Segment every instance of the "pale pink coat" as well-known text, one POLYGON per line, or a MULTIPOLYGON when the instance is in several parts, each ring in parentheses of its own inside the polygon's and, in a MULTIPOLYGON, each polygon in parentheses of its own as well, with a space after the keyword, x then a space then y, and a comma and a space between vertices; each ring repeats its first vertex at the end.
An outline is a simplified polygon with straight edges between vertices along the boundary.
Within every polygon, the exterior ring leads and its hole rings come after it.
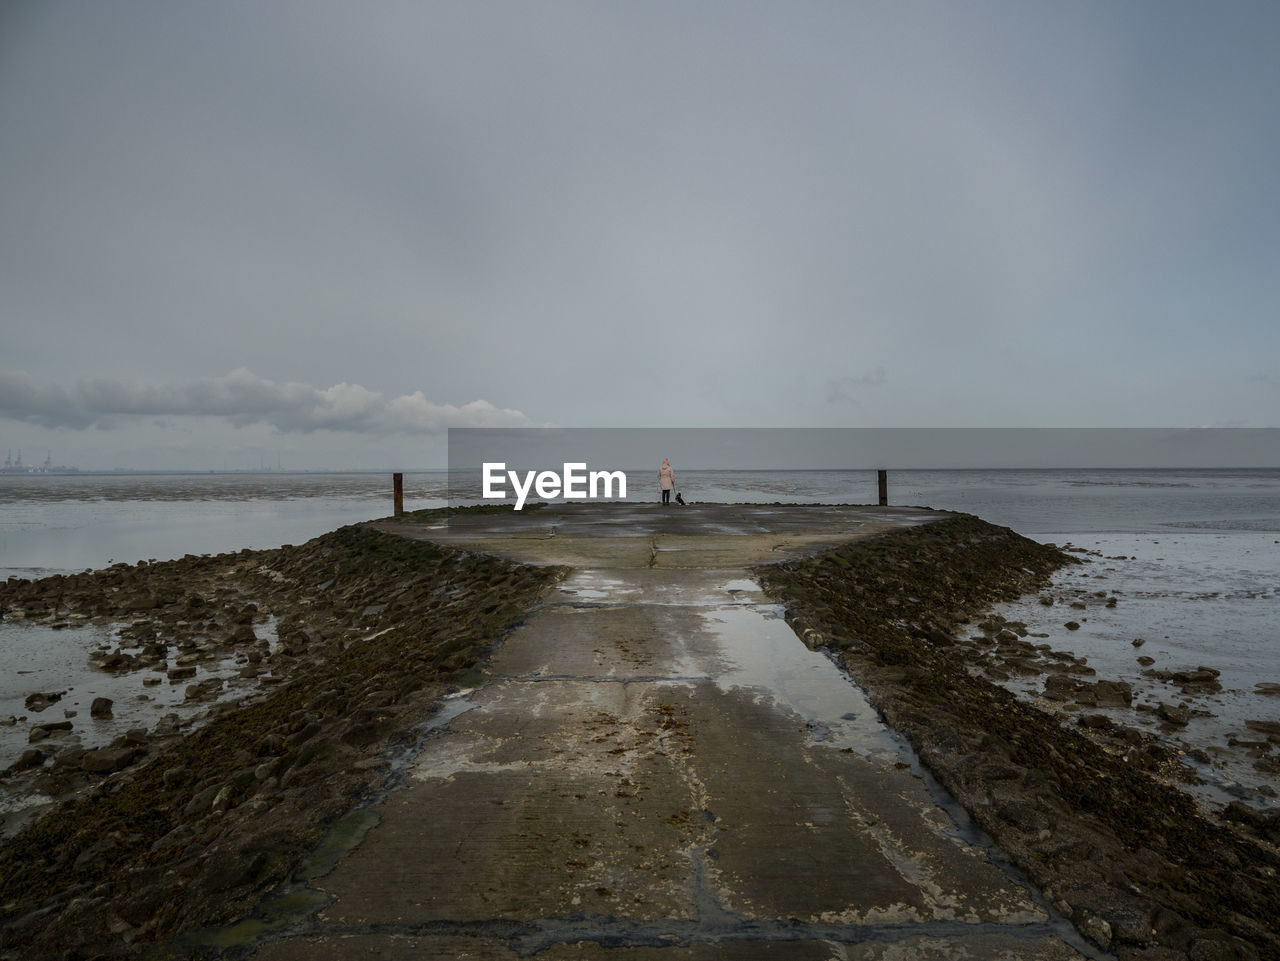
POLYGON ((664 459, 658 473, 658 477, 662 490, 670 490, 674 489, 675 483, 675 477, 674 472, 670 465, 668 460, 664 459))

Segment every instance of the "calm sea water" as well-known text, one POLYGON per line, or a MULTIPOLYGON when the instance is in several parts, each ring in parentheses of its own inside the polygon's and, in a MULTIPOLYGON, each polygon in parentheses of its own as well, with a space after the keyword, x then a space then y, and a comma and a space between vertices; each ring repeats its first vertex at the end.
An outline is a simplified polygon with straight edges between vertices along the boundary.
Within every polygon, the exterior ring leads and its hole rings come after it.
MULTIPOLYGON (((1226 747, 1230 737, 1259 738, 1243 726, 1246 720, 1280 721, 1280 698, 1259 692, 1258 683, 1280 683, 1280 470, 1022 470, 890 472, 889 503, 967 511, 1041 541, 1075 545, 1106 556, 1059 574, 1054 590, 1062 596, 1103 591, 1120 599, 1114 609, 1092 604, 1085 612, 1043 607, 1033 599, 1004 607, 1002 613, 1025 621, 1052 646, 1086 656, 1101 676, 1131 680, 1149 703, 1180 701, 1178 692, 1143 678, 1135 656, 1152 656, 1156 667, 1171 670, 1207 665, 1222 670, 1223 693, 1193 700, 1193 706, 1216 716, 1195 718, 1180 738, 1214 757, 1204 771, 1223 791, 1255 789, 1276 782, 1226 747), (1064 629, 1068 618, 1082 623, 1078 632, 1064 629)), ((342 525, 391 514, 390 474, 270 474, 232 475, 0 475, 0 578, 82 570, 110 564, 298 543, 342 525)), ((680 471, 680 488, 688 501, 753 501, 799 503, 875 502, 877 480, 871 471, 680 471)), ((406 509, 442 506, 450 496, 444 472, 405 475, 406 509)), ((0 677, 13 674, 5 662, 15 626, 0 624, 0 677)), ((658 495, 647 470, 629 491, 633 499, 658 495)), ((28 678, 0 693, 0 702, 31 689, 28 678)))
MULTIPOLYGON (((115 562, 173 559, 188 554, 222 553, 247 548, 270 548, 304 541, 344 525, 392 514, 392 479, 390 474, 263 474, 0 475, 0 580, 12 576, 35 577, 103 567, 115 562)), ((447 487, 443 473, 406 474, 404 494, 406 510, 445 505, 447 487)))

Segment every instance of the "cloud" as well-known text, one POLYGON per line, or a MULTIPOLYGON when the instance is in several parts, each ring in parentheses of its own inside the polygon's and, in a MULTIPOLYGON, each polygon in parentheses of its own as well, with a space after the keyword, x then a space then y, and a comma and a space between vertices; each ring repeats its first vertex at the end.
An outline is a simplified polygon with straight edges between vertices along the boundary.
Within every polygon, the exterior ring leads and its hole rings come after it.
POLYGON ((203 378, 185 385, 155 385, 103 378, 81 381, 71 390, 41 382, 25 372, 0 372, 0 416, 52 428, 112 428, 123 422, 146 418, 218 417, 239 428, 260 423, 285 433, 308 433, 318 430, 358 432, 377 435, 425 433, 451 427, 529 426, 531 421, 519 410, 499 408, 481 398, 459 406, 429 401, 421 391, 389 399, 358 384, 341 383, 324 389, 297 382, 277 383, 241 367, 220 378, 203 378))
POLYGON ((862 388, 884 386, 887 382, 887 376, 884 366, 877 366, 873 371, 857 376, 848 375, 828 380, 827 401, 833 404, 838 403, 857 404, 855 393, 862 388))

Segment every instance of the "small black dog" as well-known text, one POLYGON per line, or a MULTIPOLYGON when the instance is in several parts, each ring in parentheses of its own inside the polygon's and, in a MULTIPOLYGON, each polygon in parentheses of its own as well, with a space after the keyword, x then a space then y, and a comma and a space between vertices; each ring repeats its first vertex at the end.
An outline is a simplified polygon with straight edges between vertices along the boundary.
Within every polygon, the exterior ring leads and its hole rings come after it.
POLYGON ((675 499, 676 503, 683 506, 685 505, 685 501, 684 501, 680 492, 677 492, 675 499))

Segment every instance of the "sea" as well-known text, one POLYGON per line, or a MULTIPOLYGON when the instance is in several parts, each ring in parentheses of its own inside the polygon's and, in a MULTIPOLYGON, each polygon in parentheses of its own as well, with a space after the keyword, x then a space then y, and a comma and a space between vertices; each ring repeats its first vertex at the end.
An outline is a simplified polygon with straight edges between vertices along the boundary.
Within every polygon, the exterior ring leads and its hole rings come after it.
MULTIPOLYGON (((1059 572, 1049 593, 1060 601, 1047 607, 1034 597, 1003 605, 997 612, 1026 624, 1038 642, 1085 657, 1100 677, 1131 682, 1137 704, 1186 704, 1194 713, 1185 730, 1163 730, 1154 714, 1130 712, 1116 718, 1149 731, 1186 756, 1205 781, 1197 796, 1214 802, 1241 798, 1261 807, 1276 805, 1277 777, 1255 766, 1255 757, 1233 743, 1266 740, 1249 722, 1280 722, 1280 469, 945 470, 889 472, 889 503, 968 512, 1040 541, 1073 548, 1088 562, 1059 572), (1154 658, 1153 669, 1176 671, 1208 666, 1220 671, 1221 692, 1189 696, 1144 674, 1138 656, 1154 658), (1071 599, 1086 599, 1084 610, 1068 607, 1071 599)), ((297 544, 343 525, 392 514, 391 473, 263 473, 233 474, 146 474, 0 475, 0 576, 33 578, 147 560, 297 544)), ((47 627, 0 620, 0 717, 25 714, 23 699, 31 691, 69 687, 87 699, 109 679, 87 676, 86 651, 110 638, 92 637, 90 627, 53 631, 47 627)), ((678 477, 686 501, 874 504, 878 495, 875 471, 682 471, 678 477)), ((404 474, 404 505, 407 511, 450 503, 450 476, 441 471, 404 474)), ((0 727, 0 768, 25 748, 24 726, 0 727)), ((1043 678, 1013 678, 1009 686, 1034 701, 1043 678)), ((645 470, 645 489, 629 491, 633 498, 657 495, 645 470)), ((478 500, 478 491, 464 489, 462 500, 478 500)))

